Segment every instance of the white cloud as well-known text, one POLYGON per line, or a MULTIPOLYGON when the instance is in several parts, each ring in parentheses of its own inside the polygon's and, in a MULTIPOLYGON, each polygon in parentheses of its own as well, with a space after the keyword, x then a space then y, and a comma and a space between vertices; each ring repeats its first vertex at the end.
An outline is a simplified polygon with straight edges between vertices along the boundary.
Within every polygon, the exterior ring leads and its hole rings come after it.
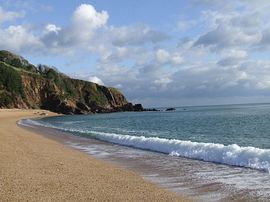
POLYGON ((49 32, 53 32, 57 34, 58 34, 59 31, 61 31, 61 27, 57 27, 56 25, 52 24, 48 24, 45 29, 46 29, 47 34, 49 32))
POLYGON ((72 18, 72 22, 73 26, 84 29, 90 29, 90 30, 99 28, 100 27, 105 25, 106 24, 109 17, 108 13, 105 11, 97 12, 93 6, 89 4, 82 4, 78 7, 77 7, 73 14, 72 18))
POLYGON ((165 89, 166 88, 167 90, 166 86, 167 88, 167 85, 173 82, 170 78, 165 77, 163 78, 162 78, 154 80, 154 84, 155 84, 162 89, 165 89))
POLYGON ((163 49, 158 49, 156 52, 156 59, 158 63, 163 64, 169 63, 171 64, 178 65, 182 63, 184 59, 183 58, 181 54, 176 52, 174 53, 170 53, 167 51, 163 49))
POLYGON ((261 24, 260 16, 258 12, 253 12, 255 13, 249 13, 245 15, 237 16, 231 19, 231 21, 232 25, 238 27, 242 27, 244 29, 252 28, 260 26, 261 24))
POLYGON ((266 28, 266 29, 262 31, 262 35, 260 40, 258 44, 258 47, 263 50, 269 50, 270 46, 270 29, 268 28, 266 28))
POLYGON ((237 58, 242 59, 247 57, 247 52, 244 50, 238 50, 232 49, 228 51, 226 51, 225 56, 229 57, 233 57, 237 58))
MULTIPOLYGON (((43 31, 31 29, 36 26, 15 25, 17 26, 11 25, 5 28, 0 29, 1 48, 15 51, 18 53, 35 51, 35 53, 43 53, 51 54, 59 53, 66 54, 77 51, 76 48, 83 50, 93 50, 93 46, 101 46, 97 44, 91 44, 91 40, 92 40, 97 30, 102 27, 105 27, 109 16, 106 11, 97 12, 92 5, 88 4, 82 4, 76 8, 71 17, 69 24, 65 27, 61 27, 54 24, 49 23, 45 26, 43 31)), ((0 6, 0 23, 6 21, 10 21, 22 16, 22 14, 18 12, 4 11, 0 6)))
MULTIPOLYGON (((35 38, 36 43, 31 43, 33 47, 26 52, 38 49, 40 53, 55 54, 71 54, 77 52, 90 52, 98 55, 100 59, 104 58, 121 60, 125 57, 129 57, 133 53, 137 52, 138 48, 126 47, 127 46, 131 46, 135 47, 142 46, 147 43, 156 44, 168 38, 168 36, 162 32, 156 31, 145 25, 134 25, 118 27, 107 26, 107 22, 109 18, 109 15, 107 11, 97 11, 91 4, 82 4, 76 8, 72 14, 69 23, 65 26, 61 27, 55 24, 49 23, 46 25, 42 31, 38 30, 33 25, 34 30, 27 26, 27 31, 29 34, 29 38, 25 35, 20 35, 20 39, 24 36, 26 41, 32 40, 35 38)), ((18 52, 22 52, 28 50, 24 47, 23 43, 19 44, 14 43, 11 50, 15 50, 18 52)), ((5 12, 6 19, 12 19, 16 17, 15 13, 11 12, 5 12)), ((4 39, 2 43, 6 45, 2 47, 9 47, 9 39, 6 43, 4 39)), ((0 31, 5 32, 5 37, 10 37, 6 35, 10 33, 0 28, 0 31)), ((137 56, 137 62, 141 61, 137 56)), ((1 16, 1 9, 0 11, 0 18, 1 16)))
POLYGON ((135 26, 114 27, 111 28, 110 34, 112 34, 113 42, 113 44, 117 46, 138 45, 142 45, 146 43, 154 43, 154 44, 165 40, 169 38, 168 35, 162 32, 157 31, 153 30, 148 27, 144 25, 137 25, 135 26))
POLYGON ((184 60, 183 56, 179 53, 174 53, 171 58, 171 62, 176 65, 178 65, 182 64, 184 60))
POLYGON ((90 39, 93 35, 95 30, 103 26, 105 26, 109 17, 108 13, 105 11, 97 12, 93 6, 89 4, 83 4, 76 8, 76 9, 73 14, 71 20, 71 24, 69 30, 71 35, 70 37, 74 38, 74 40, 82 41, 86 41, 90 39))
MULTIPOLYGON (((201 12, 201 23, 204 27, 205 31, 199 34, 195 43, 195 46, 201 46, 209 49, 215 52, 221 51, 225 49, 237 49, 255 50, 257 47, 262 35, 262 31, 267 27, 269 27, 268 19, 270 16, 265 8, 257 5, 254 1, 245 2, 241 0, 229 3, 220 1, 220 7, 212 7, 215 9, 209 9, 210 5, 208 5, 208 9, 201 12), (225 5, 230 5, 228 10, 225 7, 225 5)), ((266 4, 270 5, 269 2, 266 4)), ((262 1, 263 5, 265 3, 262 1)))
POLYGON ((47 49, 47 51, 54 53, 59 53, 76 52, 75 48, 79 48, 82 50, 87 51, 93 50, 93 46, 97 46, 101 47, 99 44, 91 43, 95 35, 98 30, 105 27, 109 16, 106 11, 97 12, 92 5, 88 4, 82 4, 76 8, 71 17, 69 24, 65 27, 60 27, 54 24, 48 24, 45 28, 45 33, 39 37, 41 41, 47 49))
POLYGON ((223 57, 218 61, 218 64, 222 66, 232 66, 236 65, 241 61, 242 61, 247 58, 247 52, 243 50, 236 50, 232 49, 228 51, 225 51, 225 53, 223 53, 223 57))
POLYGON ((17 52, 24 51, 31 51, 29 50, 35 51, 39 50, 42 48, 42 44, 37 37, 32 34, 30 30, 26 27, 20 25, 18 26, 10 26, 6 29, 0 30, 0 45, 1 49, 5 49, 10 50, 17 52))
POLYGON ((196 41, 195 46, 201 45, 205 47, 209 47, 214 49, 215 51, 220 50, 227 48, 232 48, 245 46, 245 47, 254 45, 255 44, 259 41, 260 37, 261 36, 257 33, 247 33, 242 30, 242 29, 224 25, 225 26, 220 26, 215 29, 210 31, 203 35, 199 37, 200 38, 196 41))
POLYGON ((87 43, 90 43, 90 41, 93 37, 95 33, 96 30, 106 25, 107 21, 109 17, 108 13, 105 11, 98 12, 95 9, 92 5, 88 4, 83 4, 78 7, 74 11, 69 25, 61 31, 59 39, 59 45, 64 46, 79 45, 84 44, 84 46, 87 46, 87 43))
POLYGON ((87 80, 91 82, 96 83, 100 85, 104 85, 103 81, 99 78, 96 76, 90 76, 87 80))
POLYGON ((24 16, 24 14, 20 12, 15 12, 2 10, 4 9, 0 6, 0 23, 2 23, 8 21, 12 21, 16 19, 24 16))
POLYGON ((170 56, 169 52, 165 51, 167 50, 162 49, 158 49, 156 53, 156 58, 159 63, 166 63, 170 60, 170 56))

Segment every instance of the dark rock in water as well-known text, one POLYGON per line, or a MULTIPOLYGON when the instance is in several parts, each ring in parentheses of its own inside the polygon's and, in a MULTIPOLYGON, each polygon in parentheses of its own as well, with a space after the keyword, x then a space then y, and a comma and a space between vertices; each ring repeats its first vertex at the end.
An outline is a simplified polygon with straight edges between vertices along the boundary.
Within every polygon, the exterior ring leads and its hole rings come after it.
POLYGON ((164 111, 175 111, 177 109, 173 108, 168 108, 164 111))
POLYGON ((142 105, 143 104, 136 104, 133 106, 133 110, 136 111, 144 111, 144 109, 142 105))
POLYGON ((127 103, 123 106, 122 106, 121 110, 122 108, 122 111, 133 111, 134 110, 133 105, 132 103, 127 103))
POLYGON ((142 111, 161 111, 155 108, 147 108, 142 111))
POLYGON ((132 103, 128 103, 126 104, 118 110, 123 111, 135 111, 139 112, 140 111, 144 111, 144 109, 142 105, 143 104, 137 104, 133 105, 132 103))

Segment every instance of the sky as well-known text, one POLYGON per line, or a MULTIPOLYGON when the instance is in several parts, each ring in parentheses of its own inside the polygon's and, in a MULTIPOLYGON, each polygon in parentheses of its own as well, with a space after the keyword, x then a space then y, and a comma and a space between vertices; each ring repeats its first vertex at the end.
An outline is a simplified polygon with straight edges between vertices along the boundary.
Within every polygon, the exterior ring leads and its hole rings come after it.
POLYGON ((55 67, 71 77, 90 81, 120 89, 130 102, 141 103, 146 107, 201 105, 270 102, 270 96, 270 5, 270 1, 266 0, 169 0, 138 0, 134 1, 118 0, 84 0, 64 0, 0 0, 0 48, 11 51, 24 57, 34 64, 44 64, 55 67))

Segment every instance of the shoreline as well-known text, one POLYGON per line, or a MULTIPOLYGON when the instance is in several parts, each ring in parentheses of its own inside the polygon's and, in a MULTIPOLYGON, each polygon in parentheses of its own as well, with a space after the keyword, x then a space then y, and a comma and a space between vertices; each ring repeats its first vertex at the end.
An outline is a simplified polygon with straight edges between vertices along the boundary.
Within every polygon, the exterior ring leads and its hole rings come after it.
MULTIPOLYGON (((82 122, 84 118, 76 117, 59 117, 46 120, 40 124, 28 120, 22 120, 19 124, 20 127, 27 127, 27 129, 34 130, 34 133, 40 133, 44 129, 44 136, 68 147, 84 153, 96 159, 107 162, 118 167, 126 169, 139 174, 143 179, 178 195, 187 197, 195 201, 246 201, 244 200, 252 201, 256 200, 265 201, 268 197, 270 193, 270 183, 264 183, 270 180, 269 175, 261 171, 246 168, 214 163, 182 157, 168 155, 162 153, 145 150, 119 144, 114 144, 109 141, 103 141, 94 135, 93 139, 87 131, 91 133, 92 129, 87 130, 87 121, 83 124, 75 124, 73 129, 72 125, 60 124, 67 121, 67 124, 82 122), (80 130, 80 128, 86 128, 86 133, 75 132, 80 130)), ((113 128, 110 129, 110 125, 106 124, 109 128, 105 134, 114 134, 113 128)), ((86 120, 91 120, 95 121, 95 117, 85 117, 86 120)), ((90 126, 95 127, 95 122, 90 126)))
POLYGON ((128 170, 97 159, 74 149, 68 147, 17 125, 16 121, 26 118, 39 118, 41 114, 36 112, 48 113, 49 116, 59 115, 57 114, 43 110, 0 109, 0 156, 1 160, 0 165, 0 199, 5 200, 49 201, 47 200, 57 201, 61 200, 70 201, 102 200, 111 201, 188 201, 187 199, 165 190, 147 181, 137 174, 128 170))

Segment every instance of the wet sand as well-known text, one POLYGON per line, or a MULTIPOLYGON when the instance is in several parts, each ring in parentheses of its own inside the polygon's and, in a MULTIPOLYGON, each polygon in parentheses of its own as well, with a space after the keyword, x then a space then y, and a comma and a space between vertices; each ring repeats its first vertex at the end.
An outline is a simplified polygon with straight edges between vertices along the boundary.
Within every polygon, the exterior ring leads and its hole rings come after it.
MULTIPOLYGON (((165 190, 145 180, 140 176, 133 172, 96 159, 76 150, 71 149, 59 143, 36 134, 35 132, 27 130, 17 126, 16 121, 25 118, 41 116, 41 110, 6 110, 0 109, 0 200, 3 201, 187 201, 186 199, 165 190)), ((57 114, 43 111, 50 116, 57 114)))

